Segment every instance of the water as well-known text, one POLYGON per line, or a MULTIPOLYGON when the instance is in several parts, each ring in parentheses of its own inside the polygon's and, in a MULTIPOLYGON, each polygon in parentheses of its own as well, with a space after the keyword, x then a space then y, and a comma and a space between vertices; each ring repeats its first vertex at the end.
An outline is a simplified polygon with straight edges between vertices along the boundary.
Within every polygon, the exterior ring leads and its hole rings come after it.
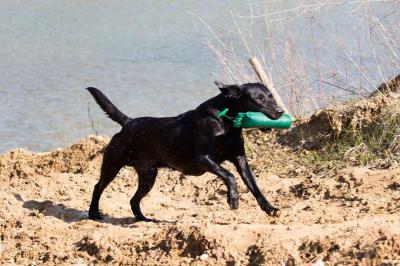
POLYGON ((186 11, 191 11, 203 17, 218 20, 218 12, 223 6, 217 1, 206 1, 217 5, 211 16, 208 6, 200 1, 187 1, 179 3, 175 1, 55 1, 0 1, 0 94, 0 153, 17 146, 40 151, 56 147, 74 139, 93 133, 87 111, 89 101, 96 128, 100 134, 113 134, 119 127, 104 116, 84 88, 94 86, 102 89, 118 107, 133 117, 147 115, 157 116, 174 115, 194 107, 217 92, 212 83, 213 79, 212 72, 218 70, 216 63, 203 42, 202 34, 196 25, 196 19, 186 11))
POLYGON ((218 92, 212 80, 221 78, 221 69, 204 42, 203 34, 205 28, 191 13, 195 14, 212 25, 218 25, 217 30, 222 31, 233 28, 232 23, 226 15, 226 5, 234 5, 239 12, 250 9, 247 1, 193 1, 132 1, 128 0, 112 1, 75 1, 53 0, 21 1, 2 0, 0 7, 0 153, 19 146, 36 151, 42 151, 65 145, 79 137, 84 137, 93 132, 88 114, 89 105, 97 133, 111 135, 119 130, 119 126, 105 117, 84 88, 91 86, 99 88, 123 111, 133 117, 142 116, 164 116, 175 115, 191 109, 218 92))

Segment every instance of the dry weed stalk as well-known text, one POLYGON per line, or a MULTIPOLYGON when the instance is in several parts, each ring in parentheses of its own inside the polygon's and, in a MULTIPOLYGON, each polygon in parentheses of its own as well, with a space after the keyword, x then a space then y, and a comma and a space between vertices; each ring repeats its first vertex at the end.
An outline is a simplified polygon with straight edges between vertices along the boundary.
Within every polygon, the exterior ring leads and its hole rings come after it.
POLYGON ((251 57, 257 57, 278 90, 282 92, 281 96, 288 106, 292 114, 300 116, 335 102, 367 96, 381 83, 399 72, 400 58, 400 21, 398 17, 400 9, 400 1, 388 0, 348 1, 334 0, 322 1, 293 1, 267 0, 258 2, 249 1, 247 15, 231 5, 227 13, 232 18, 233 32, 227 31, 220 33, 205 21, 195 15, 207 28, 206 43, 221 65, 221 72, 218 76, 228 82, 242 83, 257 80, 247 61, 251 57), (341 25, 332 25, 332 20, 341 25), (348 26, 341 20, 347 20, 348 26))

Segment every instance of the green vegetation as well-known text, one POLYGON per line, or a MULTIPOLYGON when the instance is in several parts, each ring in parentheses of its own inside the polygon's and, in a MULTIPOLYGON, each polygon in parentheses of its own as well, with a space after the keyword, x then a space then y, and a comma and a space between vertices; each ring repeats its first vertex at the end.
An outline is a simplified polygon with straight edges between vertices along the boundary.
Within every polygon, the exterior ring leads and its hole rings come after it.
MULTIPOLYGON (((375 114, 374 116, 369 118, 372 122, 353 125, 349 122, 354 120, 354 117, 341 117, 342 121, 348 121, 342 127, 339 136, 333 138, 331 137, 326 140, 320 148, 309 152, 303 157, 305 165, 312 165, 318 168, 333 168, 351 164, 354 165, 368 165, 375 166, 388 159, 398 161, 400 150, 400 108, 398 108, 400 101, 396 98, 390 98, 390 104, 375 114)), ((350 114, 357 114, 357 106, 355 111, 350 114)), ((382 97, 390 97, 388 96, 379 96, 382 97)))

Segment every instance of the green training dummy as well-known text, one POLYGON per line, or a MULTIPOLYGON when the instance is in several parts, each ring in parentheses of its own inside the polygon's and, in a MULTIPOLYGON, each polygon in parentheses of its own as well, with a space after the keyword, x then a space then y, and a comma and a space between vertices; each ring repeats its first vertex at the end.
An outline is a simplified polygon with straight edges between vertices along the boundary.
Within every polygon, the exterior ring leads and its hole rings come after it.
POLYGON ((285 129, 290 128, 292 123, 292 119, 290 115, 284 114, 279 118, 275 120, 270 119, 264 114, 260 112, 252 112, 238 113, 237 117, 232 117, 225 114, 230 110, 227 108, 217 114, 217 118, 225 117, 233 122, 234 127, 238 128, 242 127, 243 128, 272 128, 285 129))

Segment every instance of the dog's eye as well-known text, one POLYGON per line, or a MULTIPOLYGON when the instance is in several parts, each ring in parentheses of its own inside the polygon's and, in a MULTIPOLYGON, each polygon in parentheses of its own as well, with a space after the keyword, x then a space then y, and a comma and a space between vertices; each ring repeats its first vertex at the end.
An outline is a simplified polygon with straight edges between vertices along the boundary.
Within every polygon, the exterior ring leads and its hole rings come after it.
POLYGON ((265 97, 263 96, 257 96, 256 98, 257 100, 262 102, 265 101, 265 97))

